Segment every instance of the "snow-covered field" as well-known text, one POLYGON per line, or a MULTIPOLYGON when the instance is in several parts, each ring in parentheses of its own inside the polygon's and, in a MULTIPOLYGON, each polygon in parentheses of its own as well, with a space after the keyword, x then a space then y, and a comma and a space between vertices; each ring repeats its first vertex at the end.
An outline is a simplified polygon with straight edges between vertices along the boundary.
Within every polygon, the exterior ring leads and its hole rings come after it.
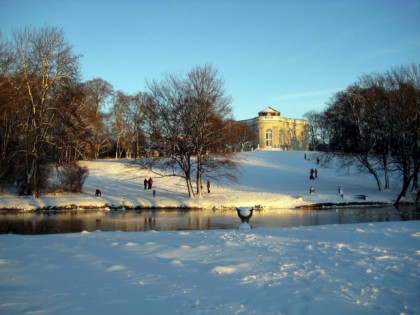
MULTIPOLYGON (((420 314, 420 221, 395 222, 286 228, 266 228, 196 231, 134 232, 89 232, 32 236, 6 234, 0 235, 0 314, 265 314, 397 314, 401 315, 420 314)), ((6 194, 1 194, 0 207, 20 207, 28 210, 45 206, 87 206, 120 205, 209 207, 258 205, 281 208, 292 207, 307 203, 352 201, 352 195, 367 194, 371 201, 391 202, 396 195, 398 186, 387 192, 378 192, 372 179, 364 175, 346 175, 316 164, 314 155, 310 161, 304 160, 301 152, 254 152, 242 154, 242 172, 238 183, 213 183, 211 194, 205 194, 203 198, 188 199, 182 182, 172 179, 155 179, 157 193, 155 199, 150 191, 142 189, 145 174, 125 169, 121 161, 100 161, 86 162, 90 170, 83 194, 44 196, 38 200, 6 194), (309 168, 318 167, 318 179, 309 181, 309 168), (102 197, 94 197, 95 187, 103 191, 102 197), (337 195, 340 184, 344 189, 344 199, 337 195), (317 194, 309 195, 310 185, 314 186, 317 194)))
POLYGON ((248 206, 260 205, 266 208, 292 208, 307 204, 320 203, 363 202, 355 196, 367 195, 370 202, 379 202, 392 203, 399 191, 400 181, 393 181, 391 191, 379 191, 372 176, 365 174, 347 174, 347 172, 325 167, 316 163, 317 153, 307 153, 307 160, 304 159, 304 152, 266 151, 240 153, 240 173, 238 183, 219 181, 211 181, 211 194, 204 193, 202 198, 188 198, 185 182, 178 178, 173 177, 159 178, 153 177, 156 194, 154 198, 151 190, 144 190, 143 181, 153 174, 125 167, 126 160, 102 160, 82 162, 90 169, 90 174, 85 183, 82 194, 69 194, 43 195, 39 200, 31 197, 21 197, 5 192, 0 192, 0 208, 9 208, 29 210, 50 207, 104 207, 108 206, 145 207, 186 207, 209 208, 248 206), (318 178, 314 180, 309 180, 309 171, 312 167, 318 169, 318 178), (343 186, 344 194, 344 199, 338 193, 338 186, 343 186), (102 197, 95 197, 95 188, 102 190, 102 197), (315 190, 315 194, 310 194, 309 190, 312 185, 315 190))
POLYGON ((101 232, 29 236, 25 235, 0 235, 0 314, 235 314, 379 314, 420 314, 420 221, 343 225, 275 229, 229 230, 166 232, 101 232))

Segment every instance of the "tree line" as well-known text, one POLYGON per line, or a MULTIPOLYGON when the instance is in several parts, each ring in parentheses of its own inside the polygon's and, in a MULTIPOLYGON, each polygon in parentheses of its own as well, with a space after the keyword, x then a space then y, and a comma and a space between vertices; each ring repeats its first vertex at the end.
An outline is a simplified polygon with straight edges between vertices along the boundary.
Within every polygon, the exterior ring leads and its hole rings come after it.
POLYGON ((190 196, 201 195, 201 178, 223 175, 233 177, 234 163, 234 153, 254 137, 248 125, 233 120, 231 113, 231 98, 225 93, 223 80, 212 65, 196 66, 184 77, 168 75, 161 82, 155 81, 148 82, 146 91, 129 95, 121 91, 115 91, 112 85, 104 79, 97 78, 83 82, 81 78, 80 60, 81 56, 74 53, 74 47, 66 40, 62 29, 48 26, 38 29, 28 27, 14 31, 11 41, 0 38, 0 184, 16 188, 18 194, 31 194, 37 197, 49 188, 48 182, 55 170, 59 177, 57 189, 79 192, 89 171, 78 164, 80 160, 104 158, 133 158, 138 166, 152 168, 161 167, 163 177, 165 171, 184 178, 190 196))
POLYGON ((402 188, 395 201, 397 205, 411 187, 412 192, 418 191, 418 180, 420 160, 420 65, 413 64, 408 66, 397 67, 383 73, 374 73, 361 76, 358 81, 332 96, 324 111, 320 112, 311 111, 305 115, 310 122, 310 135, 312 149, 324 151, 324 162, 333 157, 338 157, 342 168, 357 164, 360 170, 371 174, 375 179, 379 190, 390 189, 389 174, 397 172, 401 178, 402 188))

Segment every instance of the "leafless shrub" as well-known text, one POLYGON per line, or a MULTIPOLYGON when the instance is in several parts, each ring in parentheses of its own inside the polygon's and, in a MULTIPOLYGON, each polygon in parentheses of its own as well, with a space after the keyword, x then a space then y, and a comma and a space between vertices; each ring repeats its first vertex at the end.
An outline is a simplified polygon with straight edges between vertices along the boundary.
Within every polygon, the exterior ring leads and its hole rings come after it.
POLYGON ((86 167, 75 164, 71 164, 63 167, 59 175, 62 190, 65 191, 77 193, 80 193, 83 185, 89 173, 88 168, 86 167))

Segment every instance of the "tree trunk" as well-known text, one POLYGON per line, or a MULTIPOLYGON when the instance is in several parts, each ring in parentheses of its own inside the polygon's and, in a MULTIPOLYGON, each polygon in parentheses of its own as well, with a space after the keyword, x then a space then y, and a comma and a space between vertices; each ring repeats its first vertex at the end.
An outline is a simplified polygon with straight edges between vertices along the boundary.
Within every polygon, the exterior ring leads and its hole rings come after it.
POLYGON ((385 185, 384 189, 387 190, 391 189, 390 188, 389 170, 388 169, 387 157, 385 156, 383 156, 382 160, 382 164, 384 173, 385 181, 385 185))
POLYGON ((185 179, 187 180, 186 181, 188 192, 189 197, 191 198, 195 195, 194 194, 191 178, 189 177, 185 179))
POLYGON ((382 184, 380 178, 378 174, 375 170, 371 169, 369 169, 369 170, 374 177, 376 181, 377 185, 379 191, 382 191, 382 184))
POLYGON ((398 196, 394 204, 397 205, 398 205, 402 197, 405 196, 407 190, 414 175, 415 174, 410 174, 412 175, 407 178, 407 176, 404 176, 403 186, 401 191, 398 196))
POLYGON ((201 153, 198 153, 197 156, 197 163, 196 180, 197 192, 197 196, 202 197, 202 160, 201 153))
POLYGON ((414 192, 417 192, 419 188, 418 185, 418 175, 420 167, 420 165, 418 161, 416 159, 414 162, 413 183, 412 188, 413 193, 414 192))
POLYGON ((390 184, 389 173, 387 168, 384 168, 385 184, 385 185, 384 189, 386 190, 390 190, 390 184))

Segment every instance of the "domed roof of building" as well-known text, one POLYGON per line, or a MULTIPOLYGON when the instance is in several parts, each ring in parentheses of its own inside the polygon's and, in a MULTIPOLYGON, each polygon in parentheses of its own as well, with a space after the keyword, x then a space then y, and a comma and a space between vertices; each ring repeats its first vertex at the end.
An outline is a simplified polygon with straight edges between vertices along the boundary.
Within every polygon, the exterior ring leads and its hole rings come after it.
POLYGON ((281 115, 280 112, 270 107, 266 107, 266 108, 259 112, 258 115, 261 116, 279 116, 281 115))

